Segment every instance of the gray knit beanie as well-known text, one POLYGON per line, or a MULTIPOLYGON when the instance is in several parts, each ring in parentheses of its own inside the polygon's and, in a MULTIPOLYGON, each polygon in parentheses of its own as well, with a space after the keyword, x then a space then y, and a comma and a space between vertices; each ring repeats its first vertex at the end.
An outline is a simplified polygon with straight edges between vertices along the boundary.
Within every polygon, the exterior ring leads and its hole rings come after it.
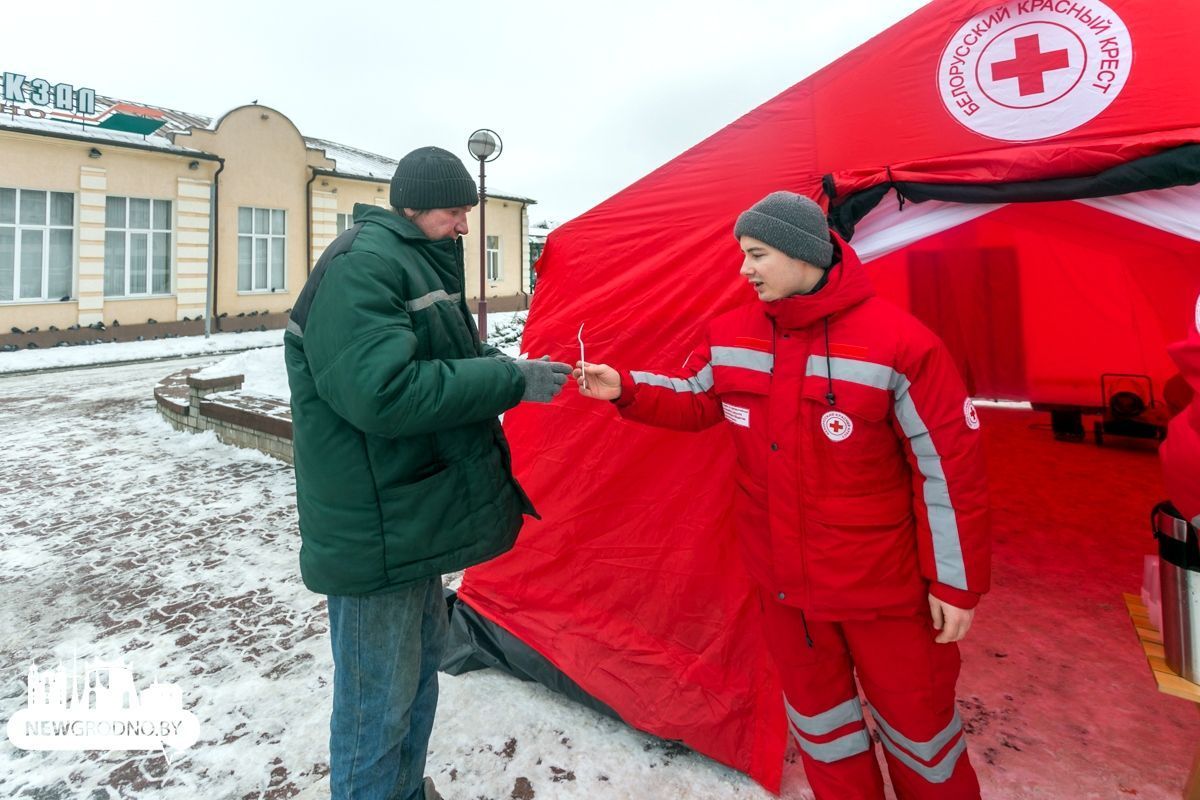
POLYGON ((393 208, 421 210, 475 206, 478 202, 478 189, 473 179, 461 161, 452 153, 434 146, 425 146, 412 151, 399 161, 390 185, 390 201, 393 208))
POLYGON ((787 255, 807 262, 822 269, 827 269, 832 265, 833 251, 827 220, 819 205, 805 196, 785 191, 779 191, 768 195, 738 217, 734 231, 735 238, 749 236, 781 251, 787 255))

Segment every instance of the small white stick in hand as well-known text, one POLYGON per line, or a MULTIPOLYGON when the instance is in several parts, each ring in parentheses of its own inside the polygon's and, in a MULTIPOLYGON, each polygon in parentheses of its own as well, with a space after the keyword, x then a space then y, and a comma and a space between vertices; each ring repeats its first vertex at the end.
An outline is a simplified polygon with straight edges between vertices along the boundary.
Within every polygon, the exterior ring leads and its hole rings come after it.
POLYGON ((582 334, 584 327, 584 323, 581 323, 577 336, 580 348, 580 358, 583 381, 583 386, 586 390, 588 388, 587 379, 584 343, 582 336, 582 334))

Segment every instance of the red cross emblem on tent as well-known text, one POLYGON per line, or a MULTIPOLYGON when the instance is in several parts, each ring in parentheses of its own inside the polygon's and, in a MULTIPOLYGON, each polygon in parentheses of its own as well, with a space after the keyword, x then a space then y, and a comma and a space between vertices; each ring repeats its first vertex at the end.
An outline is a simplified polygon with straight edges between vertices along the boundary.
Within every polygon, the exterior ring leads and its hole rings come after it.
POLYGON ((1087 58, 1085 45, 1077 33, 1064 26, 1048 22, 1030 22, 998 34, 979 54, 977 73, 982 98, 1002 108, 1017 110, 1038 108, 1063 101, 1079 84, 1087 58))
POLYGON ((937 81, 944 106, 956 121, 980 135, 1007 141, 1031 141, 1055 136, 1083 125, 1106 109, 1122 91, 1134 60, 1130 32, 1118 14, 1101 0, 1091 0, 1085 5, 1047 0, 1010 0, 982 9, 966 21, 947 39, 938 66, 937 81))
POLYGON ((829 411, 822 416, 821 423, 822 430, 829 439, 836 442, 843 441, 853 433, 853 424, 849 417, 838 411, 829 411))
POLYGON ((1044 93, 1046 90, 1044 77, 1047 72, 1064 69, 1070 66, 1069 51, 1064 48, 1042 52, 1040 46, 1040 36, 1035 33, 1030 35, 1017 37, 1015 41, 1015 57, 1009 60, 993 62, 991 66, 993 80, 998 81, 1015 78, 1018 82, 1018 92, 1021 97, 1044 93))

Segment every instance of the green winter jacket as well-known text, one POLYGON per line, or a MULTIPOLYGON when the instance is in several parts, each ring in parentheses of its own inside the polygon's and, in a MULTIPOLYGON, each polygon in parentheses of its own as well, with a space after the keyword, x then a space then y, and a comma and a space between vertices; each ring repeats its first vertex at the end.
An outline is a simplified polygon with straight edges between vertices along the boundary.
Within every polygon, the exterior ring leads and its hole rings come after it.
POLYGON ((322 594, 361 595, 387 592, 413 580, 455 571, 491 558, 512 548, 525 514, 536 513, 512 474, 509 449, 496 416, 519 402, 525 388, 521 372, 495 349, 481 345, 462 296, 464 277, 461 239, 430 241, 408 220, 388 210, 360 204, 354 208, 355 225, 337 238, 317 263, 293 309, 285 335, 285 356, 290 386, 303 579, 308 589, 322 594))

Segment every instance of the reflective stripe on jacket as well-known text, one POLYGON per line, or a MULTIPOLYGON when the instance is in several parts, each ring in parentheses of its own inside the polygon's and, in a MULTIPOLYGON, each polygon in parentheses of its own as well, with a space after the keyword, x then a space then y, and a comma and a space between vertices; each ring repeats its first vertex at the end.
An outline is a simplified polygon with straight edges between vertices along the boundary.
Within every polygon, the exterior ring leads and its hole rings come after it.
POLYGON ((802 608, 816 619, 847 619, 921 607, 928 591, 956 607, 972 608, 989 585, 990 553, 986 482, 978 417, 943 342, 910 315, 876 297, 853 251, 839 241, 842 256, 825 287, 815 294, 743 306, 715 319, 708 327, 706 341, 690 355, 680 376, 646 371, 623 373, 619 411, 629 419, 682 430, 698 430, 724 421, 733 436, 736 452, 734 517, 748 569, 758 582, 782 601, 802 608))

